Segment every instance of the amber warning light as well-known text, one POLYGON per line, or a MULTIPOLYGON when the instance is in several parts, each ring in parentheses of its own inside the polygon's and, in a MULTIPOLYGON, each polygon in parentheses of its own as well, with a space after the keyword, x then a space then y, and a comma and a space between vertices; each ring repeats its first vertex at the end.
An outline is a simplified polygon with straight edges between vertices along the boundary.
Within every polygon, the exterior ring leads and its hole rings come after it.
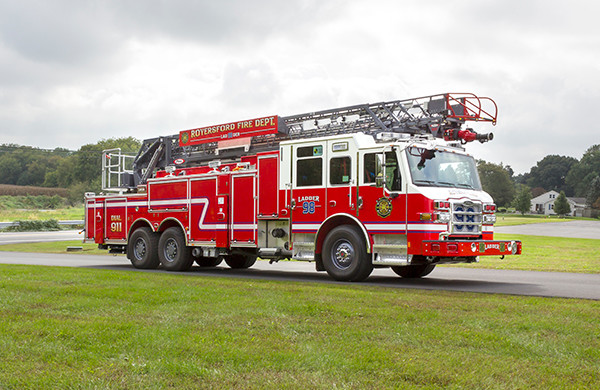
POLYGON ((227 140, 279 133, 287 133, 287 127, 282 122, 280 117, 275 115, 266 117, 217 125, 181 131, 179 137, 179 142, 180 146, 186 146, 227 140))

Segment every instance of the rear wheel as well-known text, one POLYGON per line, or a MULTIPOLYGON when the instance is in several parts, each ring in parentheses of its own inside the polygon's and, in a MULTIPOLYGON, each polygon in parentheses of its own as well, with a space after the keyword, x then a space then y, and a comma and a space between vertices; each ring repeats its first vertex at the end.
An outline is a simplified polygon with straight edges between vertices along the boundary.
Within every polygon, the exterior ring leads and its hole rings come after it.
POLYGON ((395 273, 403 278, 420 278, 425 276, 431 273, 435 267, 435 264, 423 263, 425 264, 414 264, 406 266, 395 266, 391 267, 395 273))
POLYGON ((195 260, 197 264, 201 267, 214 267, 218 265, 222 262, 222 258, 218 257, 215 258, 211 257, 200 257, 195 260))
POLYGON ((186 246, 185 238, 183 233, 180 228, 172 227, 163 232, 160 237, 158 246, 159 250, 158 251, 160 262, 165 269, 171 271, 185 271, 190 269, 194 259, 191 254, 191 248, 186 246))
POLYGON ((257 257, 252 255, 245 255, 235 254, 225 258, 225 261, 230 268, 237 269, 243 269, 251 267, 256 261, 257 257))
POLYGON ((322 256, 324 268, 330 276, 337 280, 344 281, 361 281, 367 278, 373 270, 373 266, 367 254, 365 238, 357 228, 347 225, 343 225, 333 229, 327 236, 324 242, 322 256))
POLYGON ((135 268, 144 269, 153 269, 159 267, 158 246, 158 235, 155 233, 148 227, 142 227, 134 231, 129 239, 127 251, 127 256, 135 268))

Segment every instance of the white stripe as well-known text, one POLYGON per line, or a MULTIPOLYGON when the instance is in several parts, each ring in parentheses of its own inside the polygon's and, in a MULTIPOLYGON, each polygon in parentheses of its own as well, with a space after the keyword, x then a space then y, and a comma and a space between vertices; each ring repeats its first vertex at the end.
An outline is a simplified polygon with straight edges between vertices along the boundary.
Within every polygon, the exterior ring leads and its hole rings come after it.
POLYGON ((163 200, 159 201, 149 201, 150 207, 157 206, 176 206, 187 205, 187 200, 176 200, 178 201, 172 200, 163 200))
POLYGON ((257 224, 233 224, 232 227, 233 230, 239 229, 240 230, 253 230, 257 229, 257 224))
POLYGON ((228 227, 227 224, 201 224, 203 225, 199 228, 202 230, 227 230, 228 227))
POLYGON ((147 202, 143 202, 139 201, 135 202, 109 202, 111 201, 107 202, 107 208, 120 207, 145 207, 147 206, 147 202))
POLYGON ((408 231, 424 231, 439 232, 446 231, 447 225, 445 224, 408 224, 408 231))
POLYGON ((298 223, 297 223, 295 223, 292 225, 292 229, 296 229, 297 230, 301 229, 306 230, 317 230, 320 228, 321 224, 298 223))
POLYGON ((404 231, 406 228, 406 224, 399 224, 387 223, 389 224, 381 223, 375 223, 371 224, 367 223, 365 226, 367 230, 400 230, 404 231))

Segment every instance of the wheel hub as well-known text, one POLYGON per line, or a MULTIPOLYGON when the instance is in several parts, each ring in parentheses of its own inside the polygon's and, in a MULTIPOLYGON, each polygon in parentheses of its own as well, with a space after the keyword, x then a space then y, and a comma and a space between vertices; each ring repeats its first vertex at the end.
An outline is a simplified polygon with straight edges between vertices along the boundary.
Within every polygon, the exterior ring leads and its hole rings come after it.
POLYGON ((177 255, 178 249, 177 242, 173 239, 169 239, 166 244, 165 247, 164 253, 165 255, 165 259, 170 262, 174 261, 177 255))
POLYGON ((139 239, 135 242, 134 249, 134 255, 137 260, 142 260, 142 259, 146 253, 146 245, 143 239, 139 239))
POLYGON ((355 253, 353 246, 347 241, 343 241, 333 246, 333 262, 336 267, 340 269, 347 269, 352 263, 354 259, 355 253))

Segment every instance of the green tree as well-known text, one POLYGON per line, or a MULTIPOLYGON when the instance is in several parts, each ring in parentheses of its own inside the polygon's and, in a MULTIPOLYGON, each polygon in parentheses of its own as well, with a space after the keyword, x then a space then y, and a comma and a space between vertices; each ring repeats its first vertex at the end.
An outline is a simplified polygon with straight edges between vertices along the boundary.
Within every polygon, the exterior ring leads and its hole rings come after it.
POLYGON ((565 191, 571 195, 573 194, 573 189, 565 185, 565 180, 571 168, 578 163, 577 159, 571 157, 555 155, 549 155, 537 162, 536 166, 532 167, 526 182, 531 188, 538 187, 542 187, 546 190, 565 191))
POLYGON ((530 211, 531 207, 531 201, 532 197, 530 189, 526 185, 521 185, 513 203, 516 210, 520 212, 523 215, 530 211))
POLYGON ((572 188, 575 196, 582 197, 586 197, 588 192, 590 183, 597 177, 600 176, 600 143, 589 148, 584 154, 581 160, 571 168, 565 180, 568 187, 572 188))
POLYGON ((508 206, 514 197, 515 191, 509 172, 506 168, 501 165, 487 162, 481 160, 477 162, 477 166, 483 189, 490 194, 498 206, 508 206))
POLYGON ((590 206, 594 208, 600 208, 600 176, 597 176, 591 183, 586 197, 587 203, 590 206), (598 204, 598 207, 594 206, 598 204))
POLYGON ((20 163, 14 155, 10 154, 5 154, 0 157, 0 184, 16 184, 19 179, 22 168, 20 163))
POLYGON ((122 153, 126 154, 135 155, 139 150, 141 143, 136 139, 132 137, 120 138, 105 139, 93 144, 88 144, 84 145, 76 152, 76 156, 74 170, 74 180, 78 182, 90 183, 96 179, 101 178, 102 160, 102 151, 108 149, 121 148, 122 153))
POLYGON ((571 213, 571 209, 564 192, 565 191, 561 191, 559 195, 556 199, 554 203, 554 210, 558 215, 562 215, 563 216, 571 213))

